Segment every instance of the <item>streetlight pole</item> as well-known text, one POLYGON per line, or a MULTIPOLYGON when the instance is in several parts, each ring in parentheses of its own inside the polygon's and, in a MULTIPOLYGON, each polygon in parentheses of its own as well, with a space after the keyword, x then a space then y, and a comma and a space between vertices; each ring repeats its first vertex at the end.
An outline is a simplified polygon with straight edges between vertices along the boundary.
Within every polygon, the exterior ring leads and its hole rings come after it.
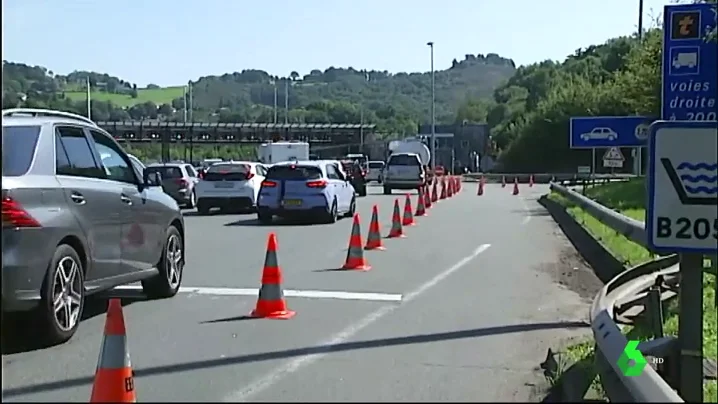
POLYGON ((434 42, 428 42, 426 45, 430 47, 431 63, 431 124, 430 151, 431 155, 430 160, 430 166, 433 170, 436 166, 436 134, 435 130, 436 125, 435 108, 435 81, 434 58, 434 42))
POLYGON ((288 101, 289 93, 289 78, 285 79, 285 112, 284 121, 285 125, 288 124, 289 105, 288 101))
MULTIPOLYGON (((364 153, 364 127, 363 129, 364 121, 364 106, 363 102, 360 101, 360 153, 364 153)), ((369 72, 365 73, 365 79, 368 85, 370 79, 369 72)))

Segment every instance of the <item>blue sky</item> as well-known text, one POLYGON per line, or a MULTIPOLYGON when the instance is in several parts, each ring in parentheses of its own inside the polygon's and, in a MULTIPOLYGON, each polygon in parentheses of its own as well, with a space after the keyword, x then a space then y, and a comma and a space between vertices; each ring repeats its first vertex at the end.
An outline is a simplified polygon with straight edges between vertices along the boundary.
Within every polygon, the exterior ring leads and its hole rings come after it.
MULTIPOLYGON (((220 0, 3 0, 3 59, 44 66, 58 73, 66 74, 74 70, 105 72, 139 84, 177 85, 202 76, 256 68, 284 77, 294 70, 302 74, 332 66, 397 71, 429 71, 430 55, 426 42, 435 41, 435 67, 443 69, 449 66, 453 58, 462 59, 466 53, 495 53, 511 58, 519 65, 547 59, 562 60, 576 49, 603 42, 609 38, 636 32, 639 0, 516 0, 359 0, 276 0, 272 1, 220 0)), ((660 14, 667 0, 645 0, 644 26, 650 26, 660 14)))

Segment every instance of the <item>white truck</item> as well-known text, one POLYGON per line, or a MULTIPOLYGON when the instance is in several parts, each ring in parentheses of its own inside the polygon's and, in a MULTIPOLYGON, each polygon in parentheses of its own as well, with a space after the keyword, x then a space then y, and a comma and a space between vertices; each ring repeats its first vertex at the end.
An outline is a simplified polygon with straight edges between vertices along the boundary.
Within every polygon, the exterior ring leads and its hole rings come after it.
POLYGON ((274 164, 285 161, 291 161, 295 160, 300 161, 306 161, 310 160, 309 143, 305 142, 297 142, 291 141, 289 142, 278 142, 264 143, 259 146, 257 152, 258 160, 264 164, 274 164))
POLYGON ((398 153, 414 153, 419 155, 422 165, 427 166, 430 161, 430 150, 425 144, 418 139, 412 138, 408 138, 403 140, 391 141, 389 144, 389 150, 391 154, 398 153))

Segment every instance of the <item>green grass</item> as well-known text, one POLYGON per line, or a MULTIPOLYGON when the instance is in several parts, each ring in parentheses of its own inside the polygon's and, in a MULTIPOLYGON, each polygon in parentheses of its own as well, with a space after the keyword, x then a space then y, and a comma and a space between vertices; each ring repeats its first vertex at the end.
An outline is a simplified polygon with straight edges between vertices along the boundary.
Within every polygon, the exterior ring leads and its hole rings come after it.
MULTIPOLYGON (((654 255, 641 246, 632 242, 601 223, 579 207, 572 204, 567 200, 552 192, 549 198, 563 205, 567 210, 591 235, 602 243, 611 253, 628 267, 654 259, 654 255)), ((641 221, 645 220, 645 182, 641 178, 627 182, 611 183, 586 189, 587 196, 606 206, 616 210, 622 214, 641 221)), ((704 356, 715 359, 717 355, 717 348, 718 316, 715 305, 716 276, 704 274, 703 286, 703 329, 704 337, 703 350, 704 356)), ((665 335, 678 335, 678 299, 674 299, 667 304, 664 328, 665 335)), ((645 339, 650 338, 650 333, 639 324, 635 327, 628 327, 624 330, 630 339, 645 339)), ((717 394, 717 388, 715 380, 704 385, 704 402, 716 402, 717 394)), ((571 347, 567 351, 576 350, 578 356, 583 349, 571 347)), ((710 266, 710 261, 705 263, 710 266)))
MULTIPOLYGON (((149 101, 159 105, 166 103, 171 104, 172 100, 183 97, 183 86, 169 87, 154 89, 138 89, 138 97, 133 99, 130 95, 116 94, 99 91, 91 91, 91 99, 99 101, 108 101, 120 107, 128 107, 149 101)), ((72 100, 78 101, 87 99, 85 91, 66 91, 65 96, 72 100)))

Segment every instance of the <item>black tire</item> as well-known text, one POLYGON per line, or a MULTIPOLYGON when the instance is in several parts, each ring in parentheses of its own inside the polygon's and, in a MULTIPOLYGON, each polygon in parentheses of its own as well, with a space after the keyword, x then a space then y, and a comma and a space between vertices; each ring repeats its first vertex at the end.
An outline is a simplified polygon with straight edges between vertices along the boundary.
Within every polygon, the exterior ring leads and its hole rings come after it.
POLYGON ((384 186, 383 190, 383 194, 386 195, 391 195, 392 191, 391 188, 384 186))
POLYGON ((56 249, 48 268, 41 292, 41 302, 36 312, 38 324, 41 329, 36 335, 40 335, 44 342, 50 345, 60 344, 69 340, 74 334, 79 326, 85 304, 84 275, 84 268, 76 250, 67 244, 61 244, 56 249), (55 311, 53 305, 53 296, 58 264, 65 259, 72 259, 78 266, 75 282, 79 282, 79 308, 75 325, 68 329, 63 329, 60 325, 55 315, 55 311))
POLYGON ((328 213, 327 211, 326 221, 324 221, 328 224, 332 224, 335 223, 338 219, 337 207, 337 203, 336 199, 335 199, 332 204, 330 209, 328 213))
POLYGON ((351 202, 349 211, 344 215, 344 216, 348 218, 352 218, 354 215, 356 211, 356 197, 353 197, 351 202))
POLYGON ((194 191, 195 190, 193 190, 190 196, 190 199, 187 201, 186 206, 187 209, 191 209, 195 208, 196 204, 196 195, 194 191))
POLYGON ((144 293, 151 299, 174 297, 178 292, 181 285, 185 260, 184 243, 181 235, 178 229, 171 225, 167 230, 161 256, 157 266, 159 273, 151 278, 141 281, 144 293), (170 276, 171 264, 167 257, 171 242, 176 242, 178 246, 181 255, 177 263, 176 279, 170 276))
POLYGON ((260 224, 264 225, 268 225, 272 223, 273 219, 273 215, 270 213, 261 210, 257 210, 257 218, 260 224))
POLYGON ((196 205, 197 211, 199 215, 208 215, 210 211, 210 207, 205 203, 204 203, 200 200, 198 200, 196 205))

